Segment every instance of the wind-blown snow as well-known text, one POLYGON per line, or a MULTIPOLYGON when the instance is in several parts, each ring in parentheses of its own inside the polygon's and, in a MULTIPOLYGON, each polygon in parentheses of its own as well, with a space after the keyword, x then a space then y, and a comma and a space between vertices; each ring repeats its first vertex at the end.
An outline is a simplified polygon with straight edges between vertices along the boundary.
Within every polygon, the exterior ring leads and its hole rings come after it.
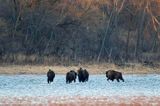
POLYGON ((90 75, 89 80, 88 82, 84 83, 80 83, 79 84, 78 79, 76 83, 66 84, 65 79, 65 75, 56 75, 53 83, 49 84, 47 83, 47 79, 46 75, 0 75, 0 97, 23 97, 28 96, 32 97, 41 96, 51 96, 55 97, 62 96, 60 97, 69 96, 82 96, 80 97, 87 96, 94 96, 92 97, 101 96, 160 96, 160 75, 153 74, 149 75, 123 75, 125 82, 121 82, 119 83, 115 80, 114 82, 108 81, 110 82, 107 81, 105 75, 90 75))

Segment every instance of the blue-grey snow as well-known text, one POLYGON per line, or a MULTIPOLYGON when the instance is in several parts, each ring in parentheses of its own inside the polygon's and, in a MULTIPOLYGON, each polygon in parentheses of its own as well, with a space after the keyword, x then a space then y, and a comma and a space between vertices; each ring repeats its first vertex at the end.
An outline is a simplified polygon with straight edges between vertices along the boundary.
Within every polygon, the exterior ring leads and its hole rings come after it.
POLYGON ((123 75, 125 82, 118 82, 115 80, 114 82, 110 81, 107 81, 105 75, 90 75, 89 80, 88 82, 83 83, 79 83, 77 78, 76 83, 66 84, 65 77, 65 75, 56 75, 53 83, 49 84, 47 82, 47 76, 45 75, 0 75, 0 97, 11 97, 32 96, 60 96, 95 96, 93 97, 100 96, 160 96, 160 75, 156 74, 150 74, 146 75, 123 75))

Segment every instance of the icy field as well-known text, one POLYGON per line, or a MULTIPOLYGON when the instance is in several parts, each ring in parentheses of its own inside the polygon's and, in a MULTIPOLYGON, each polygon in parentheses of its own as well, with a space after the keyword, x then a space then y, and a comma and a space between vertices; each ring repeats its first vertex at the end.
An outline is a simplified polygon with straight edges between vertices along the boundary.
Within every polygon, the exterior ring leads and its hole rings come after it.
POLYGON ((23 97, 27 96, 32 97, 49 97, 47 96, 54 97, 58 96, 57 97, 61 96, 63 97, 68 96, 70 97, 75 96, 86 97, 93 96, 91 97, 104 96, 160 96, 160 75, 152 74, 150 75, 124 75, 125 82, 122 82, 118 83, 117 81, 111 82, 112 81, 107 82, 105 75, 90 75, 89 81, 85 83, 80 83, 79 84, 78 79, 76 83, 66 84, 65 81, 65 75, 56 75, 53 83, 49 84, 47 83, 47 79, 46 75, 0 75, 0 97, 23 97))

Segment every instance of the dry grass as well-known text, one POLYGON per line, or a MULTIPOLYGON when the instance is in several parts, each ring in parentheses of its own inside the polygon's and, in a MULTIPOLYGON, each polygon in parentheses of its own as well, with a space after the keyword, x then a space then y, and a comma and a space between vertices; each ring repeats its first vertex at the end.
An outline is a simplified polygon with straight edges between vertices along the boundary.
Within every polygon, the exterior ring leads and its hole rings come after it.
POLYGON ((160 106, 160 97, 152 97, 139 96, 135 97, 32 97, 14 98, 1 98, 0 103, 0 105, 6 106, 10 105, 15 106, 22 106, 20 105, 27 106, 44 106, 48 105, 46 106, 160 106))
POLYGON ((160 67, 153 67, 145 66, 141 64, 130 64, 123 66, 119 66, 112 64, 102 63, 104 64, 97 64, 87 65, 71 66, 57 66, 41 65, 1 65, 0 68, 0 74, 46 74, 49 68, 55 71, 56 74, 64 74, 71 69, 76 70, 80 67, 86 68, 89 72, 91 74, 104 74, 106 70, 112 69, 117 70, 125 74, 148 74, 155 73, 159 74, 160 72, 160 67))

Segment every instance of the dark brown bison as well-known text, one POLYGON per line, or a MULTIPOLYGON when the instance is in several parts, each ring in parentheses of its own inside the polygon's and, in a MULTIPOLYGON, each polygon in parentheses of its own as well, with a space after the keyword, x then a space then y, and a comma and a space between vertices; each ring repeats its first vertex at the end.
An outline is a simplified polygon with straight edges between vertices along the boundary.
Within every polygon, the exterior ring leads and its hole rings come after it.
POLYGON ((78 72, 78 76, 79 82, 84 82, 88 81, 89 77, 89 74, 87 70, 85 69, 80 68, 77 72, 78 72))
POLYGON ((112 70, 108 70, 107 72, 106 70, 106 74, 107 80, 112 80, 113 82, 115 78, 116 79, 118 83, 120 79, 121 80, 124 82, 124 80, 122 76, 122 73, 117 71, 112 70))
POLYGON ((49 83, 53 82, 55 75, 54 70, 53 72, 50 68, 49 71, 47 73, 47 78, 48 76, 47 82, 49 83))
POLYGON ((76 82, 77 73, 73 70, 72 70, 68 72, 67 71, 66 78, 66 83, 71 83, 72 81, 76 82))

